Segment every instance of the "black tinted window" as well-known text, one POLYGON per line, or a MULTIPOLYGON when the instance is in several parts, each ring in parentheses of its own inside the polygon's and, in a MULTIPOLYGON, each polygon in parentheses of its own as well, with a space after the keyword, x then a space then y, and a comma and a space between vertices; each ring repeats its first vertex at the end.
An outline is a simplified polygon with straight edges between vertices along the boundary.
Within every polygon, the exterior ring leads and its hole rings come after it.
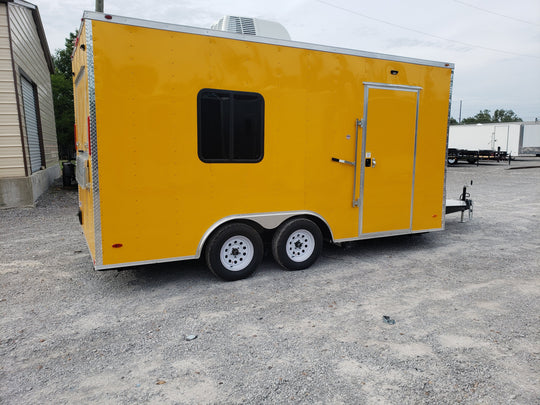
POLYGON ((238 92, 222 90, 204 89, 198 93, 198 150, 199 158, 205 162, 259 162, 263 158, 264 140, 264 99, 259 93, 238 92))

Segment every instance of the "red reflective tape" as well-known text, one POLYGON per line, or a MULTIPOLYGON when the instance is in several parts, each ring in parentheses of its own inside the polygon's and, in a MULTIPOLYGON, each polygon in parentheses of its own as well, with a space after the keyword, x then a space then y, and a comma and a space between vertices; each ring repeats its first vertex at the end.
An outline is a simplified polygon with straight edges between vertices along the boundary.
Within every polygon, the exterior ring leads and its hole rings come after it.
POLYGON ((115 243, 117 244, 113 244, 112 247, 115 248, 120 248, 124 245, 120 243, 115 243))
POLYGON ((90 116, 88 116, 88 150, 90 157, 92 153, 91 147, 90 134, 90 116))

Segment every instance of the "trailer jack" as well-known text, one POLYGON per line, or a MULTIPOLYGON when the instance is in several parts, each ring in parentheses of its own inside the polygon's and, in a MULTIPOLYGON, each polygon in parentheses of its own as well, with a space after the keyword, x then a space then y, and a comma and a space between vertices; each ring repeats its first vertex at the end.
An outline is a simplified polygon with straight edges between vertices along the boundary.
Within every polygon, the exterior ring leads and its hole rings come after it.
MULTIPOLYGON (((464 215, 465 211, 469 211, 468 212, 469 221, 472 220, 473 212, 473 201, 470 197, 470 193, 467 192, 467 188, 465 185, 461 194, 458 200, 448 199, 446 201, 446 214, 454 213, 457 212, 461 212, 461 221, 459 222, 464 222, 464 215)), ((471 183, 472 186, 472 180, 471 183)))

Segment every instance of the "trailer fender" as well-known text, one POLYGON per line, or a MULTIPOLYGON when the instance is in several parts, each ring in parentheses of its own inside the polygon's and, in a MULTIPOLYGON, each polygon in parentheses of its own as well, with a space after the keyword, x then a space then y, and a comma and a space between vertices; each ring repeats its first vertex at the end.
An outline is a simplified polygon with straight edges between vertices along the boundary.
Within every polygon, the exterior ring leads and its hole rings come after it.
POLYGON ((197 248, 196 255, 197 258, 201 257, 205 245, 211 234, 224 224, 235 221, 248 222, 252 222, 266 230, 271 230, 275 229, 287 220, 293 217, 298 217, 311 218, 320 226, 322 234, 332 242, 334 239, 332 231, 327 221, 319 214, 312 211, 291 211, 289 212, 283 212, 261 213, 235 215, 224 217, 213 224, 204 234, 200 240, 197 248))

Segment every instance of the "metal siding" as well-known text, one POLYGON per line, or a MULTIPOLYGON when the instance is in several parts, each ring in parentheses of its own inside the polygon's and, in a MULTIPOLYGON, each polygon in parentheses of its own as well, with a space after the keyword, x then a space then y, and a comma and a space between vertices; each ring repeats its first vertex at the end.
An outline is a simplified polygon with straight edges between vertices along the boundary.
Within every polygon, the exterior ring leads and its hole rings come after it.
POLYGON ((9 39, 7 12, 7 4, 0 4, 0 178, 13 177, 20 177, 25 175, 23 156, 20 133, 19 120, 17 109, 17 105, 9 39))
POLYGON ((2 121, 0 122, 0 126, 9 125, 9 124, 13 125, 17 125, 18 121, 16 101, 13 94, 8 94, 0 93, 0 114, 2 117, 2 121), (14 123, 12 120, 15 118, 14 123))
MULTIPOLYGON (((10 58, 4 58, 2 54, 8 53, 4 50, 3 52, 0 52, 0 69, 2 70, 6 70, 11 69, 12 64, 10 58)), ((9 53, 9 50, 8 51, 9 53)))
MULTIPOLYGON (((6 124, 2 123, 0 126, 0 147, 5 146, 18 146, 20 149, 20 135, 16 133, 19 129, 18 124, 6 124)), ((5 120, 8 121, 12 119, 9 115, 5 115, 1 115, 1 121, 5 120)), ((17 118, 17 116, 15 113, 14 117, 17 118)))
MULTIPOLYGON (((22 177, 20 173, 21 173, 21 169, 18 164, 17 166, 13 167, 4 167, 0 168, 0 178, 22 177)), ((22 171, 22 172, 24 176, 24 167, 22 171)))
MULTIPOLYGON (((9 61, 11 65, 11 54, 8 46, 0 46, 0 60, 5 61, 9 61)), ((7 28, 0 26, 0 31, 6 29, 8 29, 7 28)), ((2 38, 3 40, 3 35, 0 34, 0 42, 2 38)), ((1 15, 0 17, 1 19, 1 15)))
POLYGON ((0 70, 0 82, 5 82, 9 83, 9 82, 13 83, 13 75, 11 67, 8 72, 8 70, 0 70))
MULTIPOLYGON (((26 7, 10 3, 9 15, 12 40, 13 56, 16 67, 21 69, 37 86, 39 113, 45 163, 47 167, 58 163, 58 152, 56 132, 50 74, 35 24, 32 15, 32 11, 26 7)), ((17 86, 21 90, 20 75, 17 71, 18 82, 17 86)), ((19 102, 22 103, 22 94, 19 94, 19 102)))
POLYGON ((25 124, 30 155, 31 171, 33 173, 41 169, 42 162, 42 158, 39 133, 37 116, 35 107, 36 105, 36 101, 34 95, 34 89, 32 83, 21 76, 22 91, 23 103, 25 120, 25 124))

